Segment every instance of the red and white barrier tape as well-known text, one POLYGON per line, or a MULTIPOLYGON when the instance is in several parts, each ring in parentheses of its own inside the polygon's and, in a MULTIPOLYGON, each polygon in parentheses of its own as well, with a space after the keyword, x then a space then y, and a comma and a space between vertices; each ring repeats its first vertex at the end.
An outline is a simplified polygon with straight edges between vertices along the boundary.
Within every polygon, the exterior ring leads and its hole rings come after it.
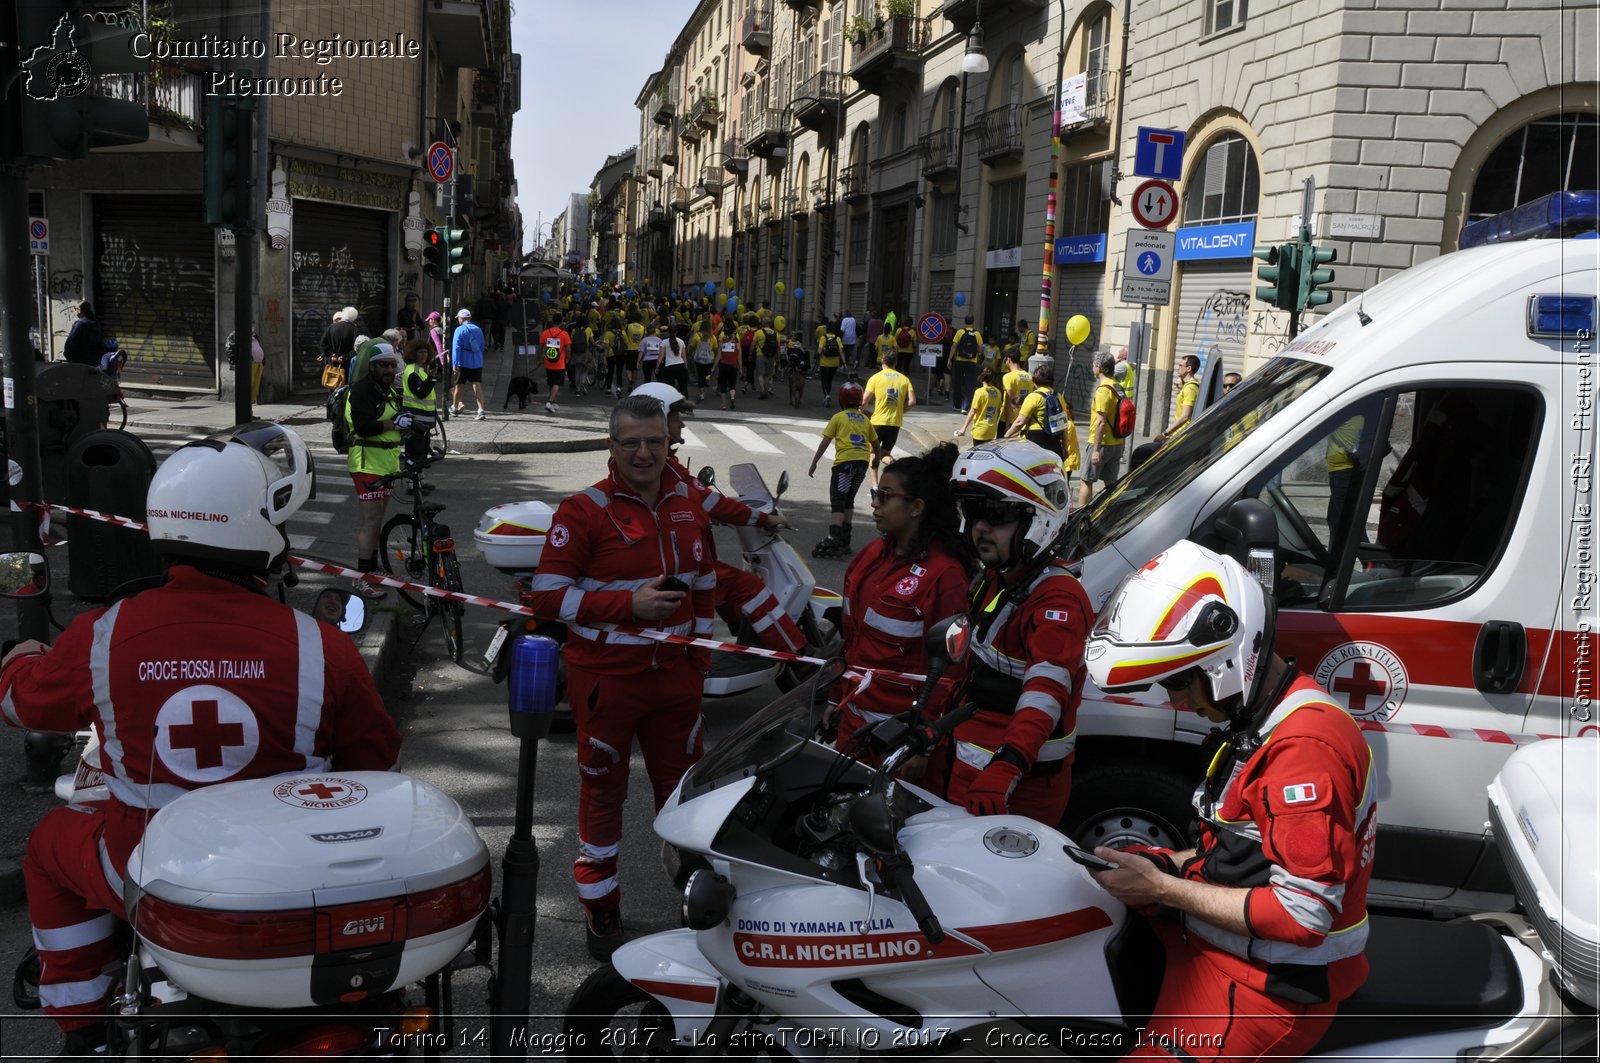
POLYGON ((1524 734, 1477 728, 1448 728, 1436 725, 1418 724, 1407 724, 1366 720, 1356 720, 1358 726, 1365 731, 1402 734, 1484 742, 1493 744, 1522 745, 1544 740, 1561 739, 1562 735, 1548 734, 1524 734))
MULTIPOLYGON (((529 617, 560 622, 557 618, 541 617, 527 606, 477 595, 447 590, 377 572, 364 572, 332 563, 290 554, 287 560, 296 567, 433 597, 529 617)), ((752 655, 777 661, 821 666, 828 662, 823 659, 765 648, 677 634, 660 630, 600 624, 595 626, 610 632, 644 638, 663 643, 752 655)), ((42 508, 142 531, 149 530, 143 522, 94 510, 51 504, 42 508)), ((921 674, 875 669, 871 671, 914 682, 923 682, 927 676, 921 674)), ((862 673, 851 671, 846 676, 858 678, 862 673)))

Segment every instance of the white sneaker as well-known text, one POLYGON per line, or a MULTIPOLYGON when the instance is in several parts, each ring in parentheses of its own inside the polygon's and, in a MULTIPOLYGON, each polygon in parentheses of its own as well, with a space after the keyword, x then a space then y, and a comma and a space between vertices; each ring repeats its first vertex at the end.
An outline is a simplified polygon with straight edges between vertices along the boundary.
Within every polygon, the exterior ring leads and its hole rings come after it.
POLYGON ((484 421, 486 418, 486 410, 480 408, 476 411, 475 420, 478 421, 484 421))
POLYGON ((544 411, 549 414, 554 414, 557 412, 557 408, 555 404, 551 402, 544 403, 544 411))

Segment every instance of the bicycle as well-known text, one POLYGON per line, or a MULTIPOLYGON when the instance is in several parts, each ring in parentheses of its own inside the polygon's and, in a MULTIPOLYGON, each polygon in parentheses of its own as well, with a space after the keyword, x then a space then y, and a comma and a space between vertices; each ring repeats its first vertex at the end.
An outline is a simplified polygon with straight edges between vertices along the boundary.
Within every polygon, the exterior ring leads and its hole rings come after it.
MULTIPOLYGON (((422 468, 404 468, 377 481, 380 486, 406 480, 411 490, 411 512, 395 514, 382 528, 380 539, 380 555, 385 572, 441 590, 460 592, 464 589, 454 543, 448 527, 435 519, 446 508, 443 504, 424 501, 421 480, 422 468)), ((436 616, 440 619, 450 657, 459 665, 464 659, 463 617, 465 608, 461 602, 401 589, 400 597, 424 615, 425 621, 413 644, 414 648, 436 616)), ((431 465, 438 458, 431 458, 426 464, 431 465)))

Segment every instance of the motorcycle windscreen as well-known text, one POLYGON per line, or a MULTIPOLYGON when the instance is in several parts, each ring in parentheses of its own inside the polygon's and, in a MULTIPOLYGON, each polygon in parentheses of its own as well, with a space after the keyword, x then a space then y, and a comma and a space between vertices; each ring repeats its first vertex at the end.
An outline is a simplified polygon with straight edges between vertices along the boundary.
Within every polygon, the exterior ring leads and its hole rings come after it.
POLYGON ((836 658, 823 665, 806 681, 757 712, 727 737, 715 745, 686 775, 682 785, 681 801, 691 800, 725 783, 771 771, 793 756, 815 735, 826 707, 826 699, 818 699, 815 691, 832 683, 845 669, 844 660, 836 658))

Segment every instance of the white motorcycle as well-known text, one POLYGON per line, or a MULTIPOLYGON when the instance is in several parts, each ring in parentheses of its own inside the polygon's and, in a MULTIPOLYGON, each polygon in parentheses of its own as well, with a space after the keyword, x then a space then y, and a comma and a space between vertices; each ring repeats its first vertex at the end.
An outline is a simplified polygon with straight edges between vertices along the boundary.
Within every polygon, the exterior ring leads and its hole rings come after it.
MULTIPOLYGON (((818 586, 809 567, 797 552, 777 531, 745 526, 736 528, 745 568, 761 577, 809 642, 808 655, 828 658, 839 651, 842 599, 838 593, 818 586)), ((489 564, 515 578, 520 600, 525 601, 553 519, 554 509, 540 500, 497 505, 484 513, 473 534, 477 546, 489 564)), ((703 688, 706 697, 728 697, 746 693, 773 681, 787 691, 803 680, 806 669, 755 655, 715 651, 703 688)), ((776 494, 770 491, 753 463, 729 468, 730 488, 740 500, 758 512, 775 513, 788 485, 788 473, 781 474, 776 494)), ((565 628, 557 622, 503 621, 484 655, 483 662, 497 681, 504 677, 508 637, 521 627, 562 641, 565 628)), ((745 622, 733 635, 741 645, 760 644, 745 622)), ((696 477, 709 486, 716 482, 713 468, 703 467, 696 477)))
MULTIPOLYGON (((1159 987, 1162 953, 1147 924, 1098 887, 1083 867, 1095 860, 1051 828, 1016 815, 977 817, 891 775, 906 756, 926 748, 948 724, 880 724, 873 735, 895 749, 877 773, 813 740, 819 712, 808 686, 782 697, 710 751, 682 782, 655 822, 663 839, 710 864, 690 877, 682 901, 685 927, 627 942, 575 992, 565 1032, 592 1052, 623 1045, 634 1055, 784 1053, 798 1058, 895 1052, 999 1058, 1032 1053, 1116 1057, 1136 1046, 1159 987)), ((1490 803, 1499 830, 1509 835, 1526 916, 1490 914, 1451 923, 1373 916, 1369 981, 1349 1002, 1315 1053, 1326 1057, 1492 1059, 1533 1055, 1595 1057, 1596 744, 1547 742, 1521 751, 1509 761, 1490 803), (1581 759, 1562 775, 1543 762, 1565 755, 1581 759), (1562 778, 1587 794, 1559 793, 1562 778)), ((836 663, 810 681, 824 684, 841 670, 836 663)))

